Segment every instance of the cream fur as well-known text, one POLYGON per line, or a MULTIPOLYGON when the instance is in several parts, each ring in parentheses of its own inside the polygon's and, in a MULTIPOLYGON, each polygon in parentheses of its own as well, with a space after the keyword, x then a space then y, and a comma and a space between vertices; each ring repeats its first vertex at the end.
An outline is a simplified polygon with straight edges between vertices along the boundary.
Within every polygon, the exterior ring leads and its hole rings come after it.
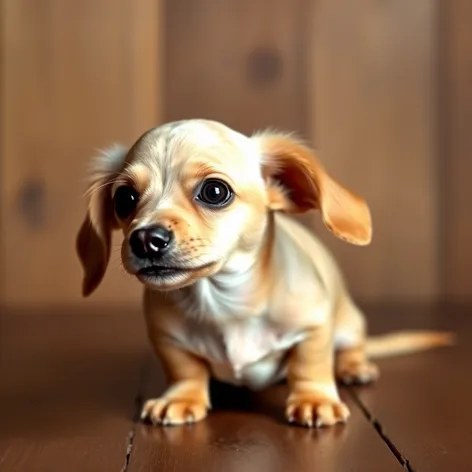
MULTIPOLYGON (((315 236, 291 217, 290 213, 319 210, 327 229, 342 240, 359 245, 369 244, 372 234, 370 213, 366 202, 334 180, 322 166, 311 149, 290 135, 265 132, 247 137, 219 123, 205 120, 188 120, 164 125, 146 132, 128 152, 122 147, 111 147, 94 161, 87 216, 79 234, 77 247, 84 269, 84 294, 90 294, 100 282, 108 264, 111 229, 120 228, 123 233, 122 259, 125 269, 145 284, 144 308, 149 339, 168 376, 169 387, 161 397, 149 400, 143 407, 143 416, 158 424, 179 424, 204 419, 210 404, 207 380, 211 375, 224 381, 259 390, 287 377, 289 391, 286 408, 286 419, 307 426, 323 426, 346 421, 350 412, 338 396, 335 380, 364 383, 377 379, 378 369, 366 359, 369 347, 363 315, 351 299, 334 258, 315 236), (156 224, 165 225, 174 235, 171 250, 159 263, 175 268, 175 275, 166 278, 139 272, 143 261, 134 255, 128 242, 134 230, 156 224), (233 190, 234 197, 226 208, 206 208, 197 197, 199 185, 208 178, 224 180, 233 190), (140 198, 130 217, 119 219, 113 209, 113 195, 121 185, 131 186, 140 198)), ((450 343, 449 337, 435 333, 378 339, 370 348, 377 355, 387 352, 412 351, 450 343)))

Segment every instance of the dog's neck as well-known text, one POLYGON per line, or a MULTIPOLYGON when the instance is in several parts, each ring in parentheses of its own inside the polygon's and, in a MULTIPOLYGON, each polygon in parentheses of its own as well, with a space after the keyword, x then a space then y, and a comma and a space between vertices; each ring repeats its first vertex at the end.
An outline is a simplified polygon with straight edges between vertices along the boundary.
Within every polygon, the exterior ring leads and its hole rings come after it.
POLYGON ((218 273, 210 277, 199 280, 194 284, 179 291, 180 302, 184 305, 184 310, 186 314, 201 320, 216 321, 223 319, 233 319, 253 316, 265 311, 268 298, 267 293, 270 284, 269 271, 274 241, 275 222, 273 214, 268 214, 264 234, 258 246, 250 251, 236 251, 228 260, 218 273))

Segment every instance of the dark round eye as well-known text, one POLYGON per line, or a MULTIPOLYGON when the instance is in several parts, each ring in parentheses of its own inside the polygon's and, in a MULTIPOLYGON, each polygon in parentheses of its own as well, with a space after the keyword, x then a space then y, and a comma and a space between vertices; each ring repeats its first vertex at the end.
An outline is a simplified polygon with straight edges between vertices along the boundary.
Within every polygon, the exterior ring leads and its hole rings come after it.
POLYGON ((197 200, 207 205, 217 207, 222 207, 229 203, 233 196, 233 192, 229 185, 223 181, 216 179, 208 179, 202 184, 196 197, 197 200))
POLYGON ((138 201, 139 196, 136 190, 129 186, 120 186, 116 191, 113 198, 116 215, 121 219, 124 219, 128 217, 133 213, 136 208, 138 201))

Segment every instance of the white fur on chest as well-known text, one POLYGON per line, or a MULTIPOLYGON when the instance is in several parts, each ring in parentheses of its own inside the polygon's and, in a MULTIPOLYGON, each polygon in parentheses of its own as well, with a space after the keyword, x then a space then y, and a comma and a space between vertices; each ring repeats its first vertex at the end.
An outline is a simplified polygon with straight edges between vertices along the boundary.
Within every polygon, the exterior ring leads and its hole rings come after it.
MULTIPOLYGON (((211 279, 203 279, 188 290, 179 293, 177 301, 185 315, 180 321, 180 325, 174 332, 182 346, 207 360, 215 377, 220 380, 254 388, 260 388, 280 380, 284 375, 284 364, 286 351, 303 340, 307 329, 325 319, 327 311, 325 303, 320 303, 319 292, 312 289, 317 286, 313 283, 308 291, 303 284, 292 284, 284 278, 276 288, 274 295, 261 299, 254 295, 256 289, 251 269, 252 258, 239 255, 226 264, 226 269, 211 279), (296 321, 288 324, 287 319, 296 321)), ((310 264, 297 266, 299 276, 304 280, 311 280, 313 270, 310 264)))
POLYGON ((256 363, 271 355, 290 348, 304 337, 302 334, 294 332, 282 332, 271 322, 262 316, 261 318, 239 320, 233 321, 225 325, 223 329, 223 336, 227 358, 235 373, 242 373, 245 367, 256 363))
POLYGON ((286 351, 305 338, 304 332, 288 331, 282 331, 263 315, 259 317, 229 320, 224 323, 190 323, 180 332, 179 342, 189 350, 206 359, 212 370, 212 374, 219 380, 239 385, 245 385, 252 388, 262 388, 281 379, 285 375, 283 363, 286 351))

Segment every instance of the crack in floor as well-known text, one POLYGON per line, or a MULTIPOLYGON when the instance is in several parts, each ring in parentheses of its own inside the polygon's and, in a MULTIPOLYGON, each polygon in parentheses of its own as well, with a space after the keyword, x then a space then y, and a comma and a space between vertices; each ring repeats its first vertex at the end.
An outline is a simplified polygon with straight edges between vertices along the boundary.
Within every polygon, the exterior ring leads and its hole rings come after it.
POLYGON ((352 399, 360 409, 363 413, 366 418, 372 425, 381 439, 385 442, 387 446, 400 464, 407 472, 415 472, 415 470, 409 461, 396 446, 392 440, 388 436, 379 420, 373 415, 356 394, 352 388, 345 389, 352 399))
POLYGON ((125 462, 121 470, 121 472, 126 472, 128 469, 131 457, 131 455, 134 443, 135 432, 136 424, 134 423, 133 427, 129 433, 128 435, 127 442, 125 460, 125 462))
POLYGON ((140 420, 140 414, 143 403, 143 393, 146 379, 149 372, 150 366, 150 362, 147 355, 146 358, 141 369, 141 372, 139 376, 138 387, 138 391, 134 399, 134 414, 132 420, 132 427, 128 434, 126 444, 126 450, 124 464, 120 472, 127 472, 131 459, 133 450, 137 424, 140 420))

